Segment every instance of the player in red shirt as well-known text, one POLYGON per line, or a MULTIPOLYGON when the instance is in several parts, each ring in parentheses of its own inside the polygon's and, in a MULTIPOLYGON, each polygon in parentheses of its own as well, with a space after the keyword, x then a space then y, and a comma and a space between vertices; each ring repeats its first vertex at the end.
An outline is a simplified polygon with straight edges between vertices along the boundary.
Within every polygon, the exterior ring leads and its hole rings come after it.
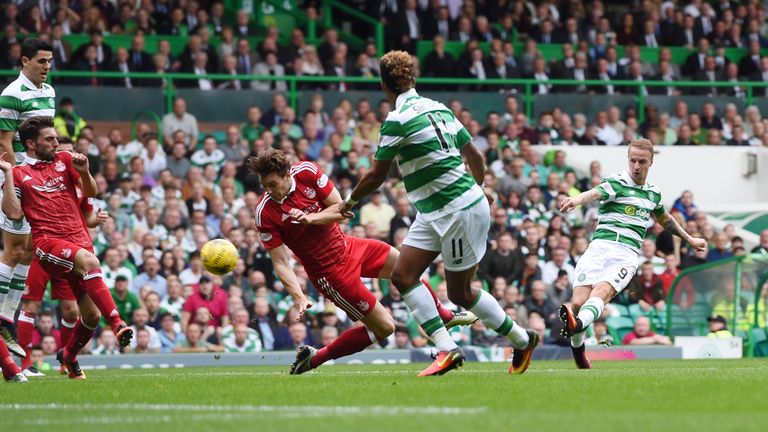
MULTIPOLYGON (((21 368, 26 377, 45 376, 32 365, 31 354, 32 340, 35 328, 35 318, 40 307, 47 284, 51 281, 51 298, 59 301, 61 312, 61 340, 62 346, 67 344, 73 331, 80 312, 77 301, 77 295, 70 285, 67 279, 58 274, 50 274, 41 264, 38 257, 34 257, 30 264, 30 268, 17 325, 18 342, 27 352, 21 363, 21 368)), ((80 209, 85 219, 88 228, 94 228, 105 222, 109 217, 107 212, 100 210, 94 211, 91 198, 85 196, 80 187, 76 186, 77 197, 80 203, 80 209)), ((74 147, 70 139, 66 138, 60 140, 57 152, 64 151, 74 153, 74 147)), ((83 314, 93 318, 85 320, 91 322, 100 316, 95 306, 88 311, 83 311, 83 314)), ((67 374, 66 368, 62 367, 61 373, 67 374)))
MULTIPOLYGON (((19 129, 20 138, 28 150, 26 163, 13 167, 3 161, 0 166, 6 174, 2 207, 9 219, 16 220, 26 217, 32 228, 32 238, 35 254, 47 272, 64 276, 77 294, 80 311, 91 310, 95 306, 109 323, 121 346, 127 346, 130 342, 133 332, 120 317, 110 293, 103 280, 98 258, 94 255, 91 241, 76 193, 76 185, 81 184, 86 196, 94 196, 96 192, 95 181, 88 171, 88 161, 85 155, 64 152, 56 153, 58 143, 51 117, 33 117, 23 122, 19 129)), ((57 353, 57 358, 68 369, 70 378, 82 379, 86 378, 77 361, 77 354, 90 340, 99 321, 83 314, 74 327, 73 334, 64 349, 57 353)))
MULTIPOLYGON (((329 360, 346 356, 360 351, 392 334, 395 327, 392 317, 360 280, 361 277, 388 279, 399 252, 385 242, 350 237, 343 234, 337 222, 345 218, 336 210, 342 198, 327 176, 314 163, 304 162, 291 164, 285 152, 269 149, 247 160, 249 171, 258 176, 266 192, 257 205, 255 219, 262 240, 272 259, 275 271, 293 299, 300 316, 312 306, 302 292, 295 274, 290 265, 287 247, 298 257, 315 287, 329 300, 345 311, 350 318, 365 324, 347 330, 329 345, 319 350, 308 346, 301 346, 289 373, 300 374, 315 368, 329 360)), ((433 310, 437 321, 424 324, 425 331, 443 327, 444 321, 449 326, 473 323, 477 318, 467 313, 455 314, 441 306, 432 292, 434 302, 426 306, 443 311, 433 310)))

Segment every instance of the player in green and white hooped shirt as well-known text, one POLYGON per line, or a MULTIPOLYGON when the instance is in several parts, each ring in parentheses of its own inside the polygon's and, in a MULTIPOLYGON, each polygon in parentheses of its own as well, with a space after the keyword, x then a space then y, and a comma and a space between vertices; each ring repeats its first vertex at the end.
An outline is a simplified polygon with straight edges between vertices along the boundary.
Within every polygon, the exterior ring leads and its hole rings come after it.
MULTIPOLYGON (((21 50, 22 70, 18 78, 7 86, 0 96, 0 153, 4 153, 6 160, 12 163, 22 163, 25 157, 25 150, 19 139, 17 131, 19 125, 26 119, 37 116, 55 117, 55 92, 52 86, 45 83, 53 61, 52 48, 47 42, 36 39, 28 39, 23 42, 21 50)), ((15 342, 15 332, 14 317, 22 296, 33 251, 29 240, 30 228, 26 219, 11 220, 2 215, 3 240, 5 247, 0 258, 0 335, 14 354, 24 357, 24 349, 15 342)))
POLYGON ((640 250, 651 217, 672 234, 679 236, 697 250, 706 250, 707 246, 705 239, 691 237, 662 206, 660 189, 647 181, 649 170, 653 163, 654 154, 652 143, 646 139, 636 139, 628 145, 628 171, 606 178, 598 186, 575 197, 569 197, 563 202, 560 211, 565 212, 589 202, 600 200, 598 224, 588 249, 580 259, 574 272, 576 279, 572 300, 572 306, 562 305, 560 309, 560 317, 564 324, 563 335, 571 338, 572 351, 578 368, 585 369, 592 367, 585 355, 584 342, 586 328, 601 316, 605 304, 625 288, 636 272, 640 250))
POLYGON ((485 161, 465 128, 442 103, 419 96, 415 89, 414 66, 409 53, 394 50, 382 57, 380 67, 382 88, 394 110, 389 113, 381 128, 379 145, 373 166, 339 208, 346 217, 356 202, 379 188, 386 178, 393 160, 397 157, 408 197, 418 211, 394 266, 391 281, 399 291, 415 318, 433 340, 439 352, 435 362, 420 375, 438 375, 462 365, 463 355, 440 322, 432 298, 420 280, 422 274, 439 254, 443 255, 449 299, 472 312, 488 327, 509 338, 515 348, 510 373, 523 373, 528 366, 531 354, 538 342, 537 332, 524 330, 510 319, 492 296, 482 290, 473 290, 471 285, 478 263, 485 253, 487 233, 490 227, 490 212, 488 199, 481 186, 485 176, 485 161), (471 173, 465 168, 464 157, 471 173))

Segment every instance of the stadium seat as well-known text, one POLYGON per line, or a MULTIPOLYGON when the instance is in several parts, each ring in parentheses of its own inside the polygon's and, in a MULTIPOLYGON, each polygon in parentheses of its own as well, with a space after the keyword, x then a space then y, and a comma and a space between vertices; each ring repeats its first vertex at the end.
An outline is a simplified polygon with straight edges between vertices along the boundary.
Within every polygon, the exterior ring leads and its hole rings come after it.
POLYGON ((626 317, 630 317, 630 313, 628 307, 624 305, 620 304, 611 303, 611 307, 613 307, 618 311, 620 316, 626 317))
POLYGON ((628 308, 629 316, 634 320, 642 316, 644 316, 648 315, 648 312, 642 310, 642 307, 638 304, 631 304, 628 308))
POLYGON ((634 322, 631 318, 627 317, 610 317, 606 319, 606 323, 609 329, 610 334, 614 338, 614 342, 618 344, 627 334, 633 331, 634 327, 634 322))
POLYGON ((757 357, 768 357, 768 329, 764 328, 753 328, 750 333, 752 349, 752 356, 757 357))

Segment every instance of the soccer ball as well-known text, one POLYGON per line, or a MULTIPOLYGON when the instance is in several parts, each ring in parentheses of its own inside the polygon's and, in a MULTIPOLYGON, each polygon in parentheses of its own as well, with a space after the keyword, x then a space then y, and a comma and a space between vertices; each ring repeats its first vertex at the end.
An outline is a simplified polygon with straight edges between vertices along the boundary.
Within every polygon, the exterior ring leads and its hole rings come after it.
POLYGON ((204 269, 215 275, 224 275, 231 272, 235 267, 239 258, 238 251, 234 244, 227 240, 223 239, 215 239, 204 244, 201 250, 201 258, 204 269))

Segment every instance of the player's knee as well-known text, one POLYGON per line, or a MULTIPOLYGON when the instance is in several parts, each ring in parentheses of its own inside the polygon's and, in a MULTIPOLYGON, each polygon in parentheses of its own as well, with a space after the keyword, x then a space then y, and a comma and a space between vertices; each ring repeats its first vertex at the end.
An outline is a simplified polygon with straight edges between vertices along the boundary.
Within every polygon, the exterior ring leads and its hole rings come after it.
MULTIPOLYGON (((97 308, 87 308, 80 311, 80 316, 83 323, 89 327, 95 328, 99 323, 101 315, 97 308)), ((77 319, 77 313, 74 318, 77 319)))
POLYGON ((69 322, 74 322, 77 318, 79 314, 79 309, 76 303, 71 301, 60 301, 61 308, 62 318, 69 322))
POLYGON ((81 260, 81 264, 83 269, 85 273, 96 270, 100 270, 100 264, 98 258, 94 255, 90 253, 84 256, 81 260))
POLYGON ((397 268, 395 268, 392 273, 391 280, 392 284, 400 291, 406 290, 414 286, 418 283, 418 278, 411 275, 403 274, 405 273, 397 268))
POLYGON ((381 322, 372 330, 374 334, 379 341, 383 340, 389 337, 395 331, 395 327, 394 320, 388 317, 387 319, 381 320, 381 322))
POLYGON ((34 249, 30 249, 25 246, 27 245, 21 245, 17 253, 18 259, 17 263, 28 265, 32 260, 34 256, 34 249))
POLYGON ((2 257, 2 263, 7 265, 10 267, 15 267, 20 261, 23 248, 18 248, 13 246, 11 247, 6 247, 3 252, 2 257))
POLYGON ((27 300, 22 300, 21 308, 25 313, 30 314, 37 314, 41 305, 41 302, 37 301, 27 300))

